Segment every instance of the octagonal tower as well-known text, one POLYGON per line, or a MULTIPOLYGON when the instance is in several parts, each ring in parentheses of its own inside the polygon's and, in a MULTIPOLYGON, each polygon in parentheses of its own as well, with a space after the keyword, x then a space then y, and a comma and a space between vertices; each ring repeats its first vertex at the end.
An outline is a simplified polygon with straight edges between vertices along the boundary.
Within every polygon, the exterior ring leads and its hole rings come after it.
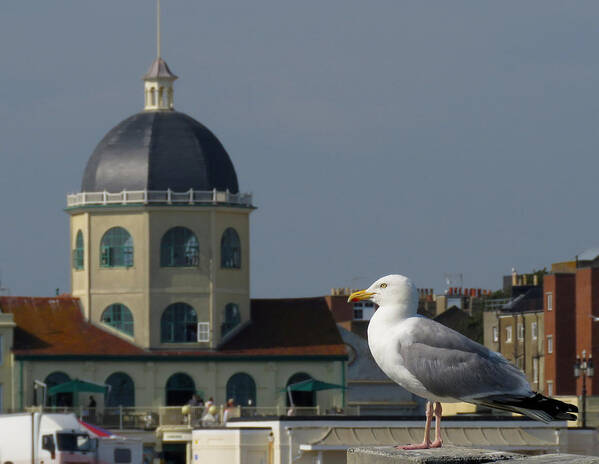
POLYGON ((144 110, 120 122, 103 137, 90 157, 84 172, 80 193, 67 195, 67 211, 70 216, 72 294, 81 299, 85 316, 91 321, 142 347, 161 350, 176 349, 213 349, 249 320, 250 251, 249 246, 249 215, 253 209, 251 195, 240 193, 235 169, 224 147, 210 130, 189 116, 174 110, 173 73, 159 55, 144 77, 144 110))

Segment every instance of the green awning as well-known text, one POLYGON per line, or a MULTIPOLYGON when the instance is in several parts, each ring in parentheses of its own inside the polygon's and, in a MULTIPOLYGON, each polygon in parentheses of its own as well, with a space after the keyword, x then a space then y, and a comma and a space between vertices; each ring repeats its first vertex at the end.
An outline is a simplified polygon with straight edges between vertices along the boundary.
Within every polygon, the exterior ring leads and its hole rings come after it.
POLYGON ((71 393, 76 394, 82 392, 101 393, 105 394, 109 386, 84 381, 77 379, 76 379, 57 385, 56 385, 48 389, 48 395, 53 396, 59 393, 71 393))
POLYGON ((300 391, 311 392, 330 389, 347 389, 347 387, 340 385, 323 382, 315 379, 308 379, 306 380, 289 385, 281 391, 300 391))

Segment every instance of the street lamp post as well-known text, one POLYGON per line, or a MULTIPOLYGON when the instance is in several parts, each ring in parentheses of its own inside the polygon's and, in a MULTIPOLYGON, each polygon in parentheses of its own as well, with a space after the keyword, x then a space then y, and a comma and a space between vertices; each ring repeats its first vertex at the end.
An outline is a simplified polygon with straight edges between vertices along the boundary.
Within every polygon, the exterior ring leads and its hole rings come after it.
POLYGON ((582 376, 582 427, 586 429, 586 398, 587 394, 586 385, 586 377, 593 377, 594 373, 594 369, 593 365, 592 354, 589 354, 588 359, 586 356, 586 350, 582 350, 582 357, 577 355, 576 362, 574 366, 574 375, 576 379, 582 376))

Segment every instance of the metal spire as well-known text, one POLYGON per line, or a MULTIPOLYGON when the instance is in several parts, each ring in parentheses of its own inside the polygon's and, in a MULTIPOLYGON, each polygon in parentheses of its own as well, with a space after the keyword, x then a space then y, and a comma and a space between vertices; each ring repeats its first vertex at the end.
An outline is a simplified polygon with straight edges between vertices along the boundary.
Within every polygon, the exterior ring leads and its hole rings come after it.
POLYGON ((160 25, 160 0, 157 0, 157 58, 161 58, 161 44, 160 25))

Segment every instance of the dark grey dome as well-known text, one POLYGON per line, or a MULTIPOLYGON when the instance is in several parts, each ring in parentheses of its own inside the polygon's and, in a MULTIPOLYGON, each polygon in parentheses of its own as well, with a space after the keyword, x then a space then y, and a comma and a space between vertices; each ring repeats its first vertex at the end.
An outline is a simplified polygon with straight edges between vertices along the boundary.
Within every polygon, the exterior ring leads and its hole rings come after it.
POLYGON ((225 149, 212 132, 202 124, 185 114, 173 111, 146 111, 134 115, 123 121, 109 131, 97 146, 87 163, 83 176, 81 192, 97 192, 104 191, 116 193, 125 190, 170 190, 178 192, 184 192, 190 189, 228 191, 238 193, 238 182, 234 167, 225 149))

